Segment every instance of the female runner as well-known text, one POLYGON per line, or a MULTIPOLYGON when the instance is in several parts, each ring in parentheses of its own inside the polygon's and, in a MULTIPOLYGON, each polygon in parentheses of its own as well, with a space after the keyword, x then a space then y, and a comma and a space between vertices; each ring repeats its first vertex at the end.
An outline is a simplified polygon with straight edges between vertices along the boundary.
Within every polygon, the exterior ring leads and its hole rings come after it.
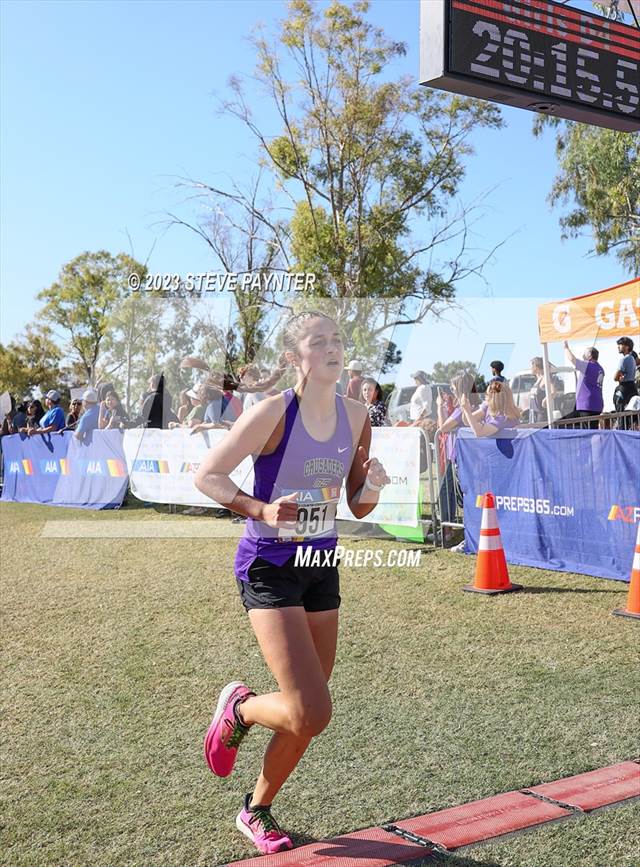
POLYGON ((329 724, 332 708, 328 684, 335 658, 340 600, 335 548, 335 510, 344 478, 349 507, 356 518, 365 517, 376 505, 381 488, 390 481, 380 461, 369 457, 371 427, 365 405, 336 393, 336 382, 343 370, 344 352, 338 325, 329 316, 313 311, 291 317, 284 329, 285 358, 298 374, 295 387, 262 401, 240 416, 228 435, 206 456, 195 477, 196 487, 222 505, 248 518, 236 555, 235 569, 240 595, 264 658, 278 686, 278 691, 258 696, 238 680, 224 686, 205 740, 205 756, 212 772, 224 778, 232 772, 239 744, 254 723, 273 730, 254 791, 246 795, 235 825, 264 853, 278 852, 294 846, 270 813, 271 803, 313 739, 329 724), (249 453, 254 459, 254 497, 242 492, 228 476, 249 453), (318 562, 302 565, 296 562, 304 552, 318 562))

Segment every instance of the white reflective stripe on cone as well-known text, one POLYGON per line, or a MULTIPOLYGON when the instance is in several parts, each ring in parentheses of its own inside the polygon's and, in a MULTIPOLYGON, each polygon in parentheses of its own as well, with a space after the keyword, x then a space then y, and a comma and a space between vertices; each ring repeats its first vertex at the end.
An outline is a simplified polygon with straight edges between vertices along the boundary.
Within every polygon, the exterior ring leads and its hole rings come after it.
POLYGON ((494 529, 498 528, 497 514, 495 508, 484 508, 482 515, 481 529, 494 529))
POLYGON ((489 551, 502 550, 501 536, 497 535, 488 536, 480 535, 478 551, 489 551))
POLYGON ((633 564, 632 567, 632 571, 640 571, 640 552, 636 552, 634 556, 633 564))

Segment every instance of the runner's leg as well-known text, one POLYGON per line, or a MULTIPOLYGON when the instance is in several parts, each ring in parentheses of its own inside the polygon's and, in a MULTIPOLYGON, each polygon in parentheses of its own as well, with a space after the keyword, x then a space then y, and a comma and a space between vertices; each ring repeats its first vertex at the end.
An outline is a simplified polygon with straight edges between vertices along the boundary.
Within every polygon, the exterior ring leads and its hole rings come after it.
POLYGON ((335 659, 338 623, 338 610, 306 612, 300 606, 291 608, 250 610, 251 622, 266 660, 282 692, 249 698, 241 707, 241 713, 246 722, 257 722, 274 729, 275 717, 284 718, 288 725, 276 730, 266 750, 262 770, 253 793, 251 804, 270 804, 305 752, 314 734, 319 734, 328 722, 331 714, 331 702, 327 685, 335 659))

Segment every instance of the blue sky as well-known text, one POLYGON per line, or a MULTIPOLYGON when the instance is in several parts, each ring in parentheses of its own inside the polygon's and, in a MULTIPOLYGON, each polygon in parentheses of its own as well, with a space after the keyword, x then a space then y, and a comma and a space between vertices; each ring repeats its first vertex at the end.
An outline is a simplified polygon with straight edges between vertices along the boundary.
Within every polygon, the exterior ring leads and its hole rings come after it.
MULTIPOLYGON (((129 251, 128 232, 137 258, 144 259, 156 242, 148 267, 155 272, 185 273, 217 269, 204 243, 186 231, 174 228, 164 235, 157 223, 181 201, 174 178, 181 175, 222 183, 225 176, 250 176, 254 169, 255 144, 237 123, 216 114, 216 97, 225 96, 228 75, 253 69, 253 51, 246 38, 259 19, 269 26, 285 14, 285 4, 275 0, 130 2, 5 0, 2 6, 2 309, 0 338, 4 343, 22 331, 37 309, 36 293, 55 280, 62 264, 85 250, 129 251)), ((594 291, 628 279, 613 257, 588 258, 589 239, 560 242, 557 211, 551 212, 546 200, 556 168, 552 135, 536 141, 531 134, 532 114, 504 107, 505 128, 498 133, 482 131, 475 136, 476 155, 470 159, 461 197, 467 202, 482 195, 487 212, 476 229, 475 245, 487 249, 509 237, 484 272, 488 284, 474 278, 460 285, 461 296, 493 296, 502 299, 504 332, 490 339, 507 342, 529 335, 535 345, 535 322, 523 322, 519 312, 509 310, 508 298, 559 298, 594 291)), ((419 8, 418 0, 373 0, 370 17, 391 37, 408 43, 408 53, 395 71, 413 75, 417 83, 419 8)), ((278 129, 259 93, 252 93, 261 120, 274 134, 278 129)), ((186 204, 179 209, 184 217, 195 216, 186 204)), ((433 332, 434 353, 440 342, 433 332)))

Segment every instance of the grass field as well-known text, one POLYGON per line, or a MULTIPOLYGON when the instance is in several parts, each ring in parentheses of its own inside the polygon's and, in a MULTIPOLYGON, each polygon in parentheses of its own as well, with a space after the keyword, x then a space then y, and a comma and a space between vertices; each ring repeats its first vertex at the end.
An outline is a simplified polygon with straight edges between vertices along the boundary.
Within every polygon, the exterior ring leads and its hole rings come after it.
MULTIPOLYGON (((255 854, 233 824, 243 793, 252 789, 269 733, 255 729, 243 745, 234 774, 227 780, 214 779, 202 759, 201 743, 220 686, 240 676, 260 692, 274 688, 238 598, 231 567, 235 543, 230 539, 50 539, 40 536, 45 521, 204 521, 137 508, 102 514, 5 503, 1 506, 3 594, 2 863, 13 865, 216 865, 255 854)), ((298 843, 325 838, 604 766, 639 754, 638 623, 611 617, 609 611, 625 602, 627 585, 575 575, 512 567, 511 578, 525 585, 526 591, 491 599, 460 592, 473 575, 473 558, 425 548, 420 569, 343 569, 340 640, 332 687, 335 709, 331 725, 313 744, 277 800, 274 812, 298 843)), ((445 860, 460 867, 638 867, 638 803, 468 850, 445 860)), ((350 547, 392 547, 363 539, 348 543, 350 547)))

